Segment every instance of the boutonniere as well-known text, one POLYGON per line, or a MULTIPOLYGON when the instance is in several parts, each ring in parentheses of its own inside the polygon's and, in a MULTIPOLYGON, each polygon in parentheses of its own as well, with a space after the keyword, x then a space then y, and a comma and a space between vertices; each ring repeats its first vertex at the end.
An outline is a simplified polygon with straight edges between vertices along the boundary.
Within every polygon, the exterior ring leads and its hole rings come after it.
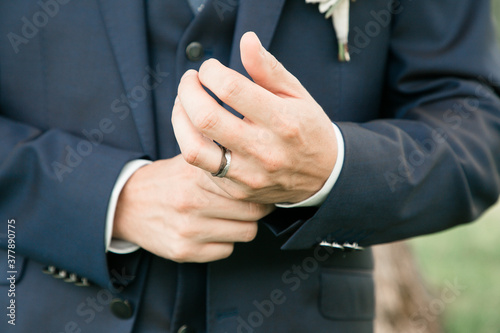
POLYGON ((339 61, 343 62, 350 61, 350 57, 348 47, 349 21, 349 12, 350 0, 306 0, 306 3, 319 3, 319 9, 320 13, 324 14, 327 19, 331 17, 336 35, 337 36, 339 53, 338 55, 339 61))

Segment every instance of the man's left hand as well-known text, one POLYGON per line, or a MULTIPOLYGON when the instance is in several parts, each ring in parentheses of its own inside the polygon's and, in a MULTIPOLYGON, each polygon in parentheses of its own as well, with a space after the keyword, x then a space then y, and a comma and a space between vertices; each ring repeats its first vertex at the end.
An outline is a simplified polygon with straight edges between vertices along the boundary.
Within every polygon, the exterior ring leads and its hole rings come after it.
POLYGON ((232 159, 228 173, 224 178, 212 178, 218 185, 234 198, 262 203, 293 203, 302 201, 319 191, 331 173, 337 158, 337 142, 331 121, 323 110, 295 77, 286 70, 276 58, 264 49, 255 33, 247 33, 242 37, 240 46, 242 63, 254 82, 223 65, 215 59, 211 59, 202 64, 199 73, 193 70, 187 71, 179 84, 178 95, 172 114, 172 121, 176 137, 186 162, 213 173, 218 171, 221 161, 221 150, 214 141, 232 151, 232 159), (242 120, 229 112, 207 93, 204 87, 210 90, 222 101, 244 116, 242 120))

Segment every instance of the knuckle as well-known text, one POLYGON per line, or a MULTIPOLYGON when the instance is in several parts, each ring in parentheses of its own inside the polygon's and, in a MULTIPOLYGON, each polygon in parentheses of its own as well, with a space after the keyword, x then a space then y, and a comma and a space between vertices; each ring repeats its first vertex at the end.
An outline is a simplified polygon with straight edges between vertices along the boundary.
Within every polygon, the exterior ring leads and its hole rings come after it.
POLYGON ((229 257, 233 253, 234 249, 234 244, 232 243, 228 243, 227 246, 225 246, 223 250, 221 250, 217 259, 225 259, 229 257))
MULTIPOLYGON (((195 210, 195 202, 193 201, 191 196, 187 194, 187 191, 182 191, 182 193, 180 193, 172 200, 172 204, 175 208, 176 211, 182 214, 185 214, 191 212, 194 208, 195 210)), ((179 223, 178 227, 179 231, 184 229, 186 225, 183 223, 179 223)))
POLYGON ((195 127, 196 127, 202 131, 205 131, 210 130, 216 127, 219 122, 219 118, 216 112, 214 111, 209 111, 202 113, 200 116, 196 117, 194 123, 195 127))
POLYGON ((224 83, 221 88, 221 92, 219 97, 223 100, 233 100, 238 99, 241 94, 242 90, 242 86, 239 79, 234 77, 232 77, 227 79, 224 83))
POLYGON ((258 174, 253 174, 252 177, 248 179, 246 184, 251 191, 257 191, 266 187, 267 187, 268 183, 268 178, 265 176, 258 174))
MULTIPOLYGON (((274 174, 286 168, 286 164, 287 166, 285 155, 284 157, 282 153, 276 152, 274 152, 271 154, 264 155, 260 157, 260 162, 262 166, 262 167, 268 174, 274 174)), ((272 181, 271 180, 267 178, 266 182, 272 181)))
POLYGON ((243 236, 243 242, 249 242, 253 241, 256 237, 257 236, 258 228, 257 222, 249 222, 249 224, 243 236))
POLYGON ((180 244, 176 246, 171 250, 170 259, 176 262, 181 263, 191 261, 193 257, 193 250, 190 249, 193 247, 186 245, 188 244, 180 244))
POLYGON ((180 238, 185 239, 193 239, 197 234, 196 230, 188 223, 183 223, 179 225, 177 229, 177 232, 180 238))
POLYGON ((183 156, 186 162, 192 165, 197 166, 200 164, 200 156, 201 148, 197 146, 189 146, 191 147, 187 147, 183 153, 183 156))
POLYGON ((280 127, 280 132, 282 137, 289 140, 291 139, 295 139, 300 136, 301 131, 300 126, 298 123, 287 122, 282 124, 284 125, 280 127))

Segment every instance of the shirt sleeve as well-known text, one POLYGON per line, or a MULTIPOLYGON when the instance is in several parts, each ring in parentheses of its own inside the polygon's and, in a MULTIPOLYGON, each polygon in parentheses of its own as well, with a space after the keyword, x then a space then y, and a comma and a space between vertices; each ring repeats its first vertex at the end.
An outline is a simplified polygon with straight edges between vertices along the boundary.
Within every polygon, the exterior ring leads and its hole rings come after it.
POLYGON ((124 167, 118 177, 114 187, 109 201, 106 219, 105 240, 106 251, 108 251, 119 254, 125 254, 137 251, 140 247, 137 245, 130 242, 118 239, 113 239, 112 236, 113 226, 115 213, 118 199, 122 189, 131 176, 141 167, 151 164, 151 161, 140 159, 129 161, 124 167))

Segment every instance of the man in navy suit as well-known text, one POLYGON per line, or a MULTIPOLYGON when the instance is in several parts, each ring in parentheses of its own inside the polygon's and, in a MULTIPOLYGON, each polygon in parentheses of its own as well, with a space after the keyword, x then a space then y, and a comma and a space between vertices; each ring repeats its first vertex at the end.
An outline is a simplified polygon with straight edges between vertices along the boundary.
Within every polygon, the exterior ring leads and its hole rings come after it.
POLYGON ((0 175, 2 232, 0 298, 7 315, 0 323, 1 332, 372 332, 374 319, 373 262, 369 246, 442 230, 474 219, 497 200, 500 190, 500 58, 494 39, 488 0, 420 1, 359 0, 350 4, 348 46, 336 34, 341 30, 304 0, 220 0, 196 1, 72 0, 21 0, 0 3, 0 128, 0 175))

